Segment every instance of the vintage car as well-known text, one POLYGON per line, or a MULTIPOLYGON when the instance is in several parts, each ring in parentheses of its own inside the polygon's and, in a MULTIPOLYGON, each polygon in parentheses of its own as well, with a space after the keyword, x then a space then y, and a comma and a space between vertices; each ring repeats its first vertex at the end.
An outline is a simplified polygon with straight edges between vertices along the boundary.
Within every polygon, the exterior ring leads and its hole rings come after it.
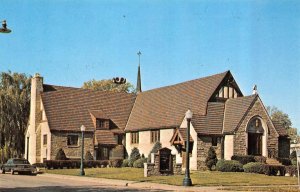
POLYGON ((2 174, 5 174, 7 172, 11 172, 11 174, 13 174, 17 172, 19 174, 28 174, 35 175, 37 174, 37 170, 36 167, 31 165, 28 161, 29 160, 17 158, 12 158, 7 161, 7 163, 6 163, 1 166, 1 170, 2 174))

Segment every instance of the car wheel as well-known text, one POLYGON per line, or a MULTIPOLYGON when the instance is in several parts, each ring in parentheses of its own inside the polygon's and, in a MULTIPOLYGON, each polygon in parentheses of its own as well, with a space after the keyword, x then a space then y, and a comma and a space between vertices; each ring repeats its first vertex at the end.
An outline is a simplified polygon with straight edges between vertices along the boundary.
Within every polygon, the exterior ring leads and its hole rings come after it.
POLYGON ((5 168, 1 169, 1 173, 4 174, 5 174, 5 169, 3 169, 5 168))
POLYGON ((11 174, 14 175, 14 170, 11 170, 11 174))

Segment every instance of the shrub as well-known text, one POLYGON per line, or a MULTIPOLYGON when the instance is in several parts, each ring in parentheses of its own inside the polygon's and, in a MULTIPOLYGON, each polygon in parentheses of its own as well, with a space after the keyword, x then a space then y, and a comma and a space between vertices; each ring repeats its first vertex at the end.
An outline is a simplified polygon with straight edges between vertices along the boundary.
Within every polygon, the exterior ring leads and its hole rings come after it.
POLYGON ((123 160, 121 159, 113 159, 115 160, 110 160, 109 163, 110 167, 114 167, 117 168, 121 167, 123 160))
POLYGON ((278 161, 283 165, 287 166, 292 165, 292 163, 290 159, 288 158, 277 158, 278 161))
POLYGON ((60 148, 57 153, 55 159, 56 160, 67 160, 67 158, 63 149, 61 148, 60 148))
POLYGON ((137 160, 138 159, 140 159, 140 155, 139 150, 135 147, 134 147, 131 152, 130 156, 130 160, 133 162, 137 160))
POLYGON ((133 167, 134 161, 130 160, 129 159, 128 166, 129 167, 133 167))
POLYGON ((235 160, 219 160, 216 165, 216 169, 219 171, 224 172, 242 172, 243 170, 243 165, 239 162, 235 160))
POLYGON ((266 165, 268 164, 264 165, 265 169, 265 174, 270 176, 271 175, 275 176, 279 173, 282 176, 286 175, 285 174, 285 166, 279 165, 266 165))
POLYGON ((240 163, 244 165, 250 162, 255 162, 255 159, 253 155, 233 155, 231 158, 231 160, 235 160, 240 162, 240 163))
POLYGON ((293 160, 297 158, 297 156, 296 151, 293 151, 290 155, 290 159, 293 160))
POLYGON ((93 156, 90 151, 87 151, 85 155, 85 160, 94 160, 93 156))
POLYGON ((292 159, 291 161, 291 165, 297 166, 297 160, 296 159, 292 159))
POLYGON ((128 159, 124 159, 122 163, 122 167, 129 167, 129 160, 128 159))
POLYGON ((265 164, 267 159, 266 157, 262 156, 254 156, 255 162, 259 162, 265 164))
POLYGON ((158 140, 154 145, 150 152, 148 156, 148 162, 152 161, 151 160, 151 153, 158 153, 158 152, 162 147, 162 145, 158 140))
POLYGON ((214 165, 215 166, 218 160, 216 154, 216 153, 213 147, 210 147, 209 152, 208 150, 208 155, 205 161, 206 166, 209 168, 210 171, 214 165))
MULTIPOLYGON (((55 169, 62 168, 79 168, 81 164, 81 160, 48 160, 44 162, 47 169, 51 169, 51 168, 55 169)), ((91 161, 84 161, 84 167, 106 167, 108 164, 109 163, 108 160, 93 160, 91 161)))
POLYGON ((265 164, 258 162, 252 162, 248 163, 244 165, 243 166, 244 172, 249 173, 254 173, 265 174, 265 166, 264 166, 265 164))
POLYGON ((285 171, 287 174, 288 172, 290 176, 292 176, 296 175, 296 177, 298 173, 297 170, 297 166, 287 166, 285 167, 285 171))
POLYGON ((133 163, 133 167, 138 168, 144 168, 144 163, 148 162, 147 161, 147 159, 146 158, 142 158, 137 160, 133 163))

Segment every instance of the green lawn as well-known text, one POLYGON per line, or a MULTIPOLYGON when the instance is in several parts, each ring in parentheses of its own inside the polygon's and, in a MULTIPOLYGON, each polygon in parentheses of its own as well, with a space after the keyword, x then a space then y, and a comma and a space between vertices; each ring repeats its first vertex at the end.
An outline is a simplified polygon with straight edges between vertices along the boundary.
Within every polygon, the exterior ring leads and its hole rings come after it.
MULTIPOLYGON (((191 178, 194 185, 199 186, 259 186, 272 185, 270 186, 279 185, 297 185, 297 178, 293 177, 275 176, 268 176, 260 174, 241 173, 229 172, 216 172, 218 171, 211 172, 207 171, 205 172, 195 171, 191 173, 191 178)), ((104 178, 136 181, 143 182, 148 181, 146 182, 161 183, 175 185, 182 185, 182 181, 185 175, 161 176, 153 176, 145 178, 143 175, 143 169, 131 168, 92 168, 90 169, 85 169, 86 176, 89 177, 104 178)), ((44 172, 54 174, 75 175, 79 175, 79 169, 58 169, 56 170, 47 170, 44 172)))

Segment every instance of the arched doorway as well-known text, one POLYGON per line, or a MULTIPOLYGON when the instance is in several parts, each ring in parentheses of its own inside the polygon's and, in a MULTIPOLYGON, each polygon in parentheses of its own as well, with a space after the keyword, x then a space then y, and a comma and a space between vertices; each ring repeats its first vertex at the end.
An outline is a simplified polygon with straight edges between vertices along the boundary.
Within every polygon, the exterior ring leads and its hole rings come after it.
POLYGON ((264 149, 263 145, 265 145, 265 131, 263 127, 263 123, 261 119, 257 117, 252 119, 251 119, 247 126, 248 140, 248 155, 254 155, 258 156, 265 155, 264 153, 264 149))

